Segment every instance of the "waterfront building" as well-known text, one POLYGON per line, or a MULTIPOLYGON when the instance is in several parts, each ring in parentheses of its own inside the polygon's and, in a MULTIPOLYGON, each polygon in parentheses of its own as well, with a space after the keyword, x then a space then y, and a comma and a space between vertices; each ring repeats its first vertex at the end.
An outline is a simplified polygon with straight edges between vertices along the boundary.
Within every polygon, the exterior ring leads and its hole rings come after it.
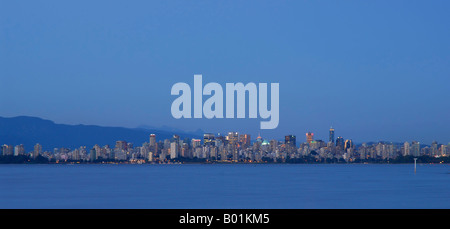
POLYGON ((4 156, 13 155, 14 153, 14 147, 11 145, 4 144, 2 147, 2 155, 4 156))
POLYGON ((416 157, 420 156, 420 143, 416 141, 412 141, 411 148, 411 150, 412 156, 416 157))
POLYGON ((409 142, 405 142, 403 145, 403 156, 409 156, 410 154, 410 146, 409 142))
POLYGON ((38 143, 36 144, 35 144, 33 152, 33 158, 35 158, 39 155, 42 154, 42 146, 38 143))
POLYGON ((26 154, 25 153, 24 145, 22 144, 18 145, 17 144, 14 148, 14 156, 22 155, 26 154))
POLYGON ((178 158, 178 146, 177 142, 172 142, 170 145, 170 158, 173 159, 178 158))
POLYGON ((97 154, 95 148, 92 148, 90 151, 90 160, 91 162, 96 160, 97 158, 97 154))
POLYGON ((152 152, 148 152, 147 160, 150 162, 154 161, 153 160, 153 153, 152 152))
POLYGON ((447 156, 447 153, 448 149, 447 145, 442 144, 439 149, 440 155, 438 156, 447 156))
POLYGON ((439 144, 435 141, 433 141, 431 145, 431 156, 439 156, 438 145, 439 144))

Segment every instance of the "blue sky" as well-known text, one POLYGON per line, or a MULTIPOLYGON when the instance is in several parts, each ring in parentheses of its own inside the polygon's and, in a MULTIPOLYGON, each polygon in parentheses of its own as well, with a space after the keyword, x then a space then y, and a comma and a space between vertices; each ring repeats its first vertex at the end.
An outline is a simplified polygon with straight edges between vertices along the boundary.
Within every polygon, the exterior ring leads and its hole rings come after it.
POLYGON ((133 127, 141 125, 160 126, 165 125, 187 130, 202 129, 209 132, 239 131, 270 138, 281 138, 288 134, 295 134, 303 142, 307 131, 314 132, 317 139, 327 140, 329 126, 336 128, 336 135, 358 142, 385 140, 392 141, 450 142, 450 18, 449 1, 55 1, 0 1, 0 116, 9 117, 23 115, 42 117, 59 123, 133 127), (224 86, 228 82, 280 83, 280 123, 277 129, 259 131, 259 119, 177 119, 171 117, 170 106, 175 97, 170 95, 171 86, 179 81, 193 85, 193 74, 202 74, 204 83, 217 82, 224 86))

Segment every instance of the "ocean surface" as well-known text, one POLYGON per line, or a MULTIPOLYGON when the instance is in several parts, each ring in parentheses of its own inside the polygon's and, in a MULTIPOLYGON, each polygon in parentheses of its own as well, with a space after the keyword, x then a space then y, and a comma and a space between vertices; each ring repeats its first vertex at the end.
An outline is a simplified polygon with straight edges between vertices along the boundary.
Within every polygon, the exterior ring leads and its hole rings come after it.
POLYGON ((56 164, 32 165, 10 165, 2 164, 0 168, 0 208, 51 209, 57 208, 72 209, 86 208, 103 209, 233 209, 393 209, 423 209, 450 208, 450 165, 438 164, 418 164, 416 174, 413 164, 195 164, 154 165, 150 164, 135 165, 128 164, 82 164, 78 165, 56 164))

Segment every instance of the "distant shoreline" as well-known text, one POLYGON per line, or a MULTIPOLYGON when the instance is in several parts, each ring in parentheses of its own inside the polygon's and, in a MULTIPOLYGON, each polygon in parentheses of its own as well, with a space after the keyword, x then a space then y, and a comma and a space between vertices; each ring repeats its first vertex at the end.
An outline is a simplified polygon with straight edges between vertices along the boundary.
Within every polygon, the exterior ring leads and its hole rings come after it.
MULTIPOLYGON (((0 164, 150 164, 162 164, 160 165, 169 164, 414 164, 414 157, 410 156, 403 156, 388 160, 364 160, 353 161, 333 160, 329 161, 325 160, 314 160, 311 158, 302 158, 288 159, 284 161, 267 161, 269 160, 261 161, 215 161, 195 159, 159 161, 155 161, 149 162, 144 160, 126 161, 108 160, 86 161, 76 161, 72 160, 62 161, 48 160, 47 158, 40 156, 36 158, 33 158, 27 155, 23 155, 15 156, 9 155, 7 156, 0 156, 0 164)), ((450 156, 440 157, 421 156, 417 158, 417 164, 450 164, 450 156)))

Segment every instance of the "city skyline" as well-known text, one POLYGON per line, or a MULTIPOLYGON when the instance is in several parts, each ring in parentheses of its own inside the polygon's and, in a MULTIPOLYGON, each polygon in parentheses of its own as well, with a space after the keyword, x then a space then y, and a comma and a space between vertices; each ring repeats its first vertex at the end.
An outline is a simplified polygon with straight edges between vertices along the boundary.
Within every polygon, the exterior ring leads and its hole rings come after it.
POLYGON ((450 155, 450 142, 442 144, 434 141, 429 146, 417 141, 405 142, 401 144, 390 142, 381 142, 363 143, 357 146, 353 142, 351 138, 344 138, 340 136, 335 139, 335 128, 330 127, 328 141, 314 138, 314 133, 308 131, 303 142, 294 135, 284 135, 284 141, 274 139, 264 138, 260 135, 252 139, 250 134, 229 131, 226 135, 209 133, 204 133, 201 139, 188 137, 182 138, 175 133, 171 139, 158 139, 157 134, 150 134, 147 140, 140 145, 135 143, 117 139, 113 148, 110 144, 102 146, 96 144, 92 146, 80 146, 74 149, 64 147, 56 148, 51 151, 43 150, 43 146, 39 143, 35 144, 32 151, 26 152, 24 145, 14 145, 2 144, 0 153, 1 159, 11 164, 9 156, 19 157, 28 156, 33 159, 40 157, 46 158, 50 162, 113 162, 144 163, 197 162, 243 162, 247 163, 276 162, 288 163, 323 162, 383 162, 409 156, 416 157, 426 156, 437 159, 442 158, 441 162, 447 161, 446 157, 450 155))

